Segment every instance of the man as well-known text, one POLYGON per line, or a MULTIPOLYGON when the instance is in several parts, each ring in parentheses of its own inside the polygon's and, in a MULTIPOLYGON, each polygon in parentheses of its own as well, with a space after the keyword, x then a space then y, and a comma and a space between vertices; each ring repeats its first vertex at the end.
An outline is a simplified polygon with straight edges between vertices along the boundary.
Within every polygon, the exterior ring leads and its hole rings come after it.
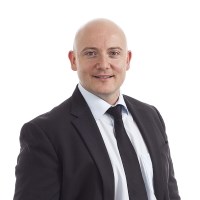
POLYGON ((80 82, 70 98, 49 112, 34 119, 23 126, 20 137, 21 149, 16 168, 16 184, 14 200, 129 200, 180 200, 167 140, 164 123, 158 111, 152 106, 143 103, 120 93, 120 88, 125 78, 126 72, 130 68, 131 52, 127 50, 126 37, 121 28, 112 21, 105 19, 96 19, 87 23, 77 32, 74 42, 74 49, 68 53, 72 70, 77 71, 80 82), (116 122, 114 114, 109 111, 111 107, 119 108, 123 119, 122 124, 116 128, 121 122, 116 122), (131 148, 127 152, 118 137, 119 128, 131 148), (127 156, 131 151, 132 155, 127 162, 127 156))

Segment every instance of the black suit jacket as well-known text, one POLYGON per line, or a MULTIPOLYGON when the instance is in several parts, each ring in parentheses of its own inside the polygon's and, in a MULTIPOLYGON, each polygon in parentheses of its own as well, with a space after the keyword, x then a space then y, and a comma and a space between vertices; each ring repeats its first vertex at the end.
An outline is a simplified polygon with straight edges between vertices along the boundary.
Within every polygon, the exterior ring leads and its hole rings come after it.
MULTIPOLYGON (((16 168, 16 183, 14 200, 114 200, 114 176, 110 160, 102 137, 95 120, 88 106, 77 87, 72 96, 64 102, 49 112, 40 116, 25 124, 22 128, 20 136, 21 149, 16 168)), ((149 150, 153 165, 155 194, 158 200, 179 200, 178 189, 174 174, 164 123, 158 111, 153 107, 138 101, 128 96, 124 96, 127 106, 138 126, 149 150)))

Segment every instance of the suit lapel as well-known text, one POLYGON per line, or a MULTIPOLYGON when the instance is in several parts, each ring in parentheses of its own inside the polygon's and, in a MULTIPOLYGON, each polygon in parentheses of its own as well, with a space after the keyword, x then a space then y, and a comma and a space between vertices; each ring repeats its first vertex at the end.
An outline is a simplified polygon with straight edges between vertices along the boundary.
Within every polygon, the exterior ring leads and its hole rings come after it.
POLYGON ((144 111, 144 107, 137 104, 137 102, 132 101, 130 102, 125 96, 125 101, 127 106, 133 117, 133 118, 138 126, 139 129, 147 146, 152 162, 153 166, 154 178, 154 188, 157 199, 163 199, 162 194, 163 196, 163 182, 162 169, 163 171, 160 148, 160 143, 158 140, 158 136, 155 135, 157 135, 159 130, 157 130, 154 123, 152 123, 153 121, 154 120, 150 121, 151 119, 145 114, 148 113, 144 111))
POLYGON ((102 178, 103 183, 104 195, 104 199, 107 200, 114 199, 114 176, 111 163, 105 145, 98 127, 94 118, 87 104, 78 89, 76 89, 72 97, 72 107, 71 111, 74 118, 72 122, 78 131, 78 132, 86 145, 88 149, 98 168, 102 178))

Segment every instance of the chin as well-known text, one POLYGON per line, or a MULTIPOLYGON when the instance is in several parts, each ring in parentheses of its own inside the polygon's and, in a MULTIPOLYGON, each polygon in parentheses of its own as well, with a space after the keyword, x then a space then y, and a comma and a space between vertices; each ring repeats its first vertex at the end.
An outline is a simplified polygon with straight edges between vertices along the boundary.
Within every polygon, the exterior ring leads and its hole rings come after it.
POLYGON ((113 91, 109 89, 102 88, 98 90, 96 90, 97 95, 98 94, 105 95, 109 95, 113 93, 113 91))

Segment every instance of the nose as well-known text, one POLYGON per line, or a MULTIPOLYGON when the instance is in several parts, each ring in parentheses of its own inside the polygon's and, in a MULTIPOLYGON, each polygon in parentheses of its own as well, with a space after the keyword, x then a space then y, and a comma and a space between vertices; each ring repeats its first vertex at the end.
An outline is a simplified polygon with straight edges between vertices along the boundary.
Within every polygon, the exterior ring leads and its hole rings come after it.
POLYGON ((105 56, 103 55, 99 57, 96 65, 97 67, 97 69, 101 69, 104 70, 110 68, 110 64, 108 58, 105 56))

